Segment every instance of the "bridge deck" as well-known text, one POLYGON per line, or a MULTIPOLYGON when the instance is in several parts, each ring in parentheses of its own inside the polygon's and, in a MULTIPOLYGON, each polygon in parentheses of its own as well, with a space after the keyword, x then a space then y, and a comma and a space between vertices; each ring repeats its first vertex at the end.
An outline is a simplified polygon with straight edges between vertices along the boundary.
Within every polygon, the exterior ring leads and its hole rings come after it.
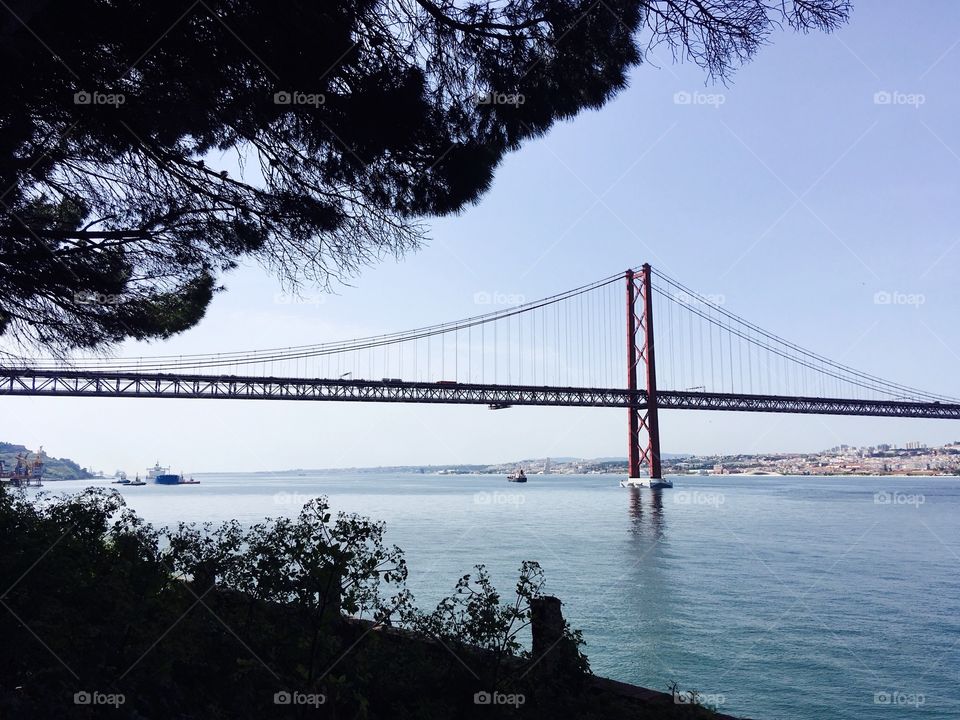
MULTIPOLYGON (((234 376, 186 375, 0 369, 0 395, 35 396, 177 398, 393 402, 534 406, 627 407, 646 404, 646 391, 639 390, 634 393, 622 388, 591 388, 417 382, 234 376)), ((678 409, 953 419, 960 419, 960 405, 923 402, 781 396, 660 390, 657 395, 659 409, 678 409)))

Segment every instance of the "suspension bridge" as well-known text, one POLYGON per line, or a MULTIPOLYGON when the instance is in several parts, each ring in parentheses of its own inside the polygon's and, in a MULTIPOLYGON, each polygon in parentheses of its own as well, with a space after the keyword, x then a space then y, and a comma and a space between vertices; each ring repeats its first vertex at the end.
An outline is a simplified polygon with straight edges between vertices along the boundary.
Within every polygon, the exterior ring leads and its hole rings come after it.
POLYGON ((402 332, 327 343, 252 351, 137 357, 24 358, 6 361, 0 372, 0 395, 41 396, 185 398, 477 404, 499 411, 513 406, 566 406, 626 408, 628 417, 628 470, 631 478, 639 478, 643 467, 651 479, 661 478, 659 409, 708 410, 960 419, 960 400, 881 379, 805 349, 755 325, 647 264, 572 290, 462 320, 402 332))

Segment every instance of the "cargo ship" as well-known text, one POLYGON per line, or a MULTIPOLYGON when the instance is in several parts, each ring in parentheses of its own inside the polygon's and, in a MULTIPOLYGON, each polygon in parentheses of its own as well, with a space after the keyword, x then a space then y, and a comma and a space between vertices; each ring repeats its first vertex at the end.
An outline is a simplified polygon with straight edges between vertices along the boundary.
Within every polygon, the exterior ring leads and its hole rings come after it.
POLYGON ((156 480, 157 477, 169 473, 169 467, 163 467, 159 465, 159 461, 157 461, 153 468, 148 468, 146 476, 147 480, 156 480))
POLYGON ((182 474, 169 473, 169 468, 159 466, 159 462, 157 462, 154 467, 148 470, 148 478, 153 479, 155 484, 168 485, 184 485, 199 484, 200 481, 191 478, 187 478, 182 474))

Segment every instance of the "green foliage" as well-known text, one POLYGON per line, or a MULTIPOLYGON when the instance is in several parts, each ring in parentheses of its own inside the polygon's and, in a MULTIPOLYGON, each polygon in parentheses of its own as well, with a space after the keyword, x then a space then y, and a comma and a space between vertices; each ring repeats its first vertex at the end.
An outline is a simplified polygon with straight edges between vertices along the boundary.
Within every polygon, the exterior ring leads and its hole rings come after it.
MULTIPOLYGON (((25 493, 0 490, 0 581, 6 591, 0 599, 0 632, 6 652, 0 654, 0 717, 201 718, 339 717, 382 718, 537 718, 572 716, 587 718, 640 717, 620 701, 588 692, 588 669, 579 634, 565 628, 555 657, 533 659, 521 640, 545 581, 537 563, 523 563, 515 597, 505 604, 482 566, 459 581, 453 595, 428 614, 417 610, 405 585, 407 569, 399 548, 385 546, 383 525, 352 514, 332 514, 325 499, 310 501, 296 518, 269 519, 245 529, 238 522, 155 530, 128 508, 118 492, 91 488, 76 496, 28 500, 25 493), (118 708, 74 703, 77 692, 124 699, 118 708), (517 701, 512 705, 477 705, 477 692, 495 692, 517 701)), ((666 707, 641 715, 648 718, 689 717, 689 710, 666 707)))
POLYGON ((442 600, 434 612, 420 619, 419 628, 429 635, 451 641, 462 641, 496 653, 519 654, 523 649, 518 636, 530 625, 530 600, 540 596, 544 581, 543 572, 538 563, 526 560, 521 567, 515 602, 503 605, 499 593, 493 585, 485 567, 481 565, 476 566, 476 578, 466 575, 462 576, 457 583, 454 595, 442 600))

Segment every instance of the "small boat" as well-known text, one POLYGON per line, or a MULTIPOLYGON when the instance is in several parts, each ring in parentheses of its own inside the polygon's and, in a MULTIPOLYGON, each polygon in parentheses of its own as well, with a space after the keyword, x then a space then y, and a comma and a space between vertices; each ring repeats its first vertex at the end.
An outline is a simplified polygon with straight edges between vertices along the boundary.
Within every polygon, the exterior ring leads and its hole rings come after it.
POLYGON ((113 480, 113 484, 131 484, 125 472, 121 471, 117 471, 115 474, 116 479, 113 480))
POLYGON ((125 479, 123 482, 130 486, 143 486, 147 484, 147 483, 143 481, 139 478, 139 474, 137 474, 135 480, 131 482, 131 481, 125 479))
POLYGON ((673 484, 671 480, 662 478, 627 478, 620 480, 620 487, 640 487, 654 489, 661 489, 672 488, 673 484))
POLYGON ((522 468, 519 468, 516 472, 509 474, 507 477, 508 482, 527 483, 527 478, 522 468))

